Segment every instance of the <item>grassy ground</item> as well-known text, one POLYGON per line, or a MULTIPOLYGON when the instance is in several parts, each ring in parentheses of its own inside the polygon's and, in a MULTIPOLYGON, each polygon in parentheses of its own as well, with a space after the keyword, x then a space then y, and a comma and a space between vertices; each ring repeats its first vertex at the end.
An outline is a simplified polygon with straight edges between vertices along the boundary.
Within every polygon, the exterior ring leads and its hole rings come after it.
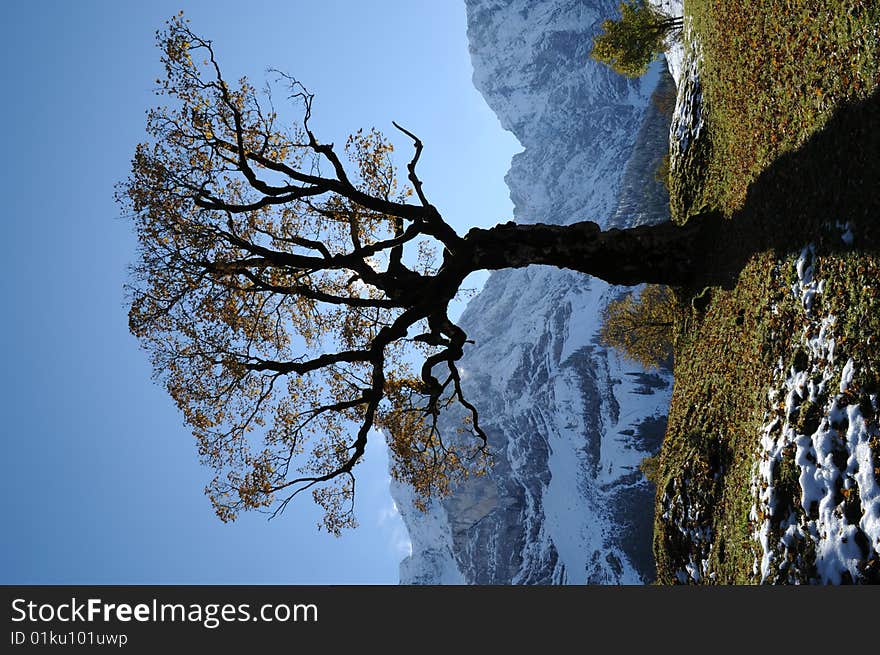
MULTIPOLYGON (((816 246, 815 275, 826 283, 813 311, 835 317, 836 363, 853 358, 858 374, 850 392, 876 426, 871 398, 880 388, 880 99, 880 4, 874 0, 686 0, 685 8, 702 49, 701 73, 706 134, 670 179, 674 219, 682 223, 699 211, 716 210, 730 222, 724 243, 714 244, 716 261, 730 264, 730 281, 713 287, 682 290, 676 337, 675 385, 666 440, 661 451, 654 547, 661 584, 699 577, 701 582, 748 583, 759 581, 753 567, 761 550, 754 536, 754 472, 762 425, 780 409, 768 401, 768 390, 779 383, 774 370, 781 357, 787 367, 795 360, 809 322, 790 288, 796 278, 793 260, 809 242, 816 246), (855 237, 851 247, 840 238, 846 223, 855 237)), ((781 500, 793 515, 803 513, 793 451, 777 467, 774 480, 781 500)), ((787 579, 809 581, 813 573, 809 540, 804 540, 794 558, 801 568, 787 579)), ((794 424, 812 422, 815 409, 803 402, 788 419, 794 424)), ((876 574, 869 552, 864 565, 864 580, 876 574)), ((875 465, 880 476, 880 442, 874 446, 875 465)))

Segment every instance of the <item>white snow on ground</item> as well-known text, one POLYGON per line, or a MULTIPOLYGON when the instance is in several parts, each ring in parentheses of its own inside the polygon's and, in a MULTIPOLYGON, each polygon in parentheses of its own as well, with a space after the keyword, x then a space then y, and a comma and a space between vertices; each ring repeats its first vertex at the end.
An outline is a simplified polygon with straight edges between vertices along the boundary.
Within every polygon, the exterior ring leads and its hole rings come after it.
MULTIPOLYGON (((700 136, 703 128, 702 105, 702 90, 699 74, 701 59, 701 48, 691 27, 691 22, 689 16, 684 16, 684 26, 680 34, 669 36, 665 53, 668 68, 678 87, 677 100, 670 127, 670 154, 673 171, 681 157, 700 136)), ((650 4, 656 6, 666 15, 672 17, 683 16, 682 0, 650 0, 650 4)))
MULTIPOLYGON (((840 583, 847 572, 854 581, 859 579, 858 565, 868 559, 862 549, 868 547, 880 553, 880 487, 870 442, 879 433, 875 424, 869 428, 854 392, 859 377, 852 358, 843 363, 835 355, 835 316, 816 311, 825 283, 814 278, 815 248, 811 245, 804 248, 795 264, 796 281, 791 286, 792 295, 800 301, 805 314, 802 335, 795 347, 807 355, 787 366, 780 360, 776 372, 778 383, 768 396, 772 409, 767 412, 752 486, 756 500, 750 515, 756 526, 754 534, 761 547, 761 559, 754 564, 761 581, 840 583), (785 507, 778 494, 779 472, 784 458, 792 459, 799 469, 800 507, 785 507), (798 561, 797 553, 805 551, 805 544, 815 551, 815 580, 810 574, 810 562, 798 561), (847 503, 860 502, 860 519, 851 523, 844 510, 847 503), (809 404, 822 403, 812 423, 798 418, 809 404)), ((853 240, 847 225, 843 240, 853 240)), ((873 411, 877 412, 877 397, 871 396, 873 411)))
POLYGON ((702 90, 698 72, 700 59, 700 51, 697 43, 694 39, 691 43, 691 51, 687 54, 679 83, 679 91, 676 102, 676 107, 670 128, 671 134, 671 145, 681 153, 686 152, 689 146, 699 138, 703 126, 702 113, 702 90))
MULTIPOLYGON (((670 72, 678 85, 681 80, 682 66, 684 61, 685 49, 682 40, 670 40, 665 55, 670 72)), ((667 16, 672 17, 683 16, 683 0, 649 0, 649 4, 655 6, 667 16)))
POLYGON ((697 494, 689 493, 690 481, 686 477, 674 483, 673 493, 665 492, 662 502, 665 511, 662 518, 679 531, 685 543, 689 544, 689 560, 683 569, 676 571, 676 578, 680 584, 698 583, 705 577, 714 578, 714 573, 709 572, 709 557, 713 542, 713 534, 711 526, 707 524, 708 510, 699 499, 697 494))
POLYGON ((697 40, 690 28, 690 20, 686 18, 684 28, 680 38, 672 42, 666 54, 669 69, 678 86, 676 105, 670 127, 670 142, 671 156, 676 159, 687 151, 690 145, 698 139, 703 129, 702 104, 702 90, 699 74, 699 69, 701 62, 701 49, 697 40))

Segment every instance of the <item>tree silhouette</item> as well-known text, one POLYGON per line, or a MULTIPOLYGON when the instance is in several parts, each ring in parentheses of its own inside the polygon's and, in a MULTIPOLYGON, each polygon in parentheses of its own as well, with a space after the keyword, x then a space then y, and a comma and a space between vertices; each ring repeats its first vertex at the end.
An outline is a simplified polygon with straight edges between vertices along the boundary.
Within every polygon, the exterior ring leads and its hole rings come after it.
POLYGON ((592 221, 563 226, 504 224, 459 235, 429 201, 416 171, 423 145, 415 135, 394 123, 414 148, 402 183, 391 161, 392 144, 376 130, 355 132, 345 144, 343 159, 332 144, 320 141, 309 126, 313 98, 298 81, 282 73, 261 93, 243 77, 235 86, 224 79, 211 42, 196 35, 179 15, 157 34, 166 74, 158 90, 169 102, 148 112, 148 141, 137 146, 130 176, 118 186, 117 197, 135 224, 140 249, 130 285, 130 329, 150 354, 156 377, 164 383, 197 438, 200 455, 216 476, 206 490, 221 520, 233 520, 240 511, 253 509, 277 513, 306 489, 326 512, 323 527, 334 533, 354 524, 355 465, 362 459, 370 432, 378 428, 388 434, 393 476, 412 485, 421 501, 447 493, 458 479, 484 471, 486 435, 480 426, 477 408, 465 397, 457 365, 468 338, 446 313, 465 276, 476 270, 547 264, 585 272, 618 284, 650 282, 679 285, 693 276, 698 228, 667 224, 604 232, 592 221), (303 114, 300 125, 281 126, 273 104, 272 87, 280 85, 303 114), (441 434, 439 413, 457 405, 465 418, 453 434, 441 434))
POLYGON ((621 17, 617 20, 606 19, 602 24, 602 33, 595 37, 591 54, 594 59, 610 66, 617 72, 628 77, 639 77, 647 71, 648 66, 665 48, 665 40, 671 34, 679 32, 683 25, 683 17, 668 17, 644 0, 626 0, 620 4, 621 17))

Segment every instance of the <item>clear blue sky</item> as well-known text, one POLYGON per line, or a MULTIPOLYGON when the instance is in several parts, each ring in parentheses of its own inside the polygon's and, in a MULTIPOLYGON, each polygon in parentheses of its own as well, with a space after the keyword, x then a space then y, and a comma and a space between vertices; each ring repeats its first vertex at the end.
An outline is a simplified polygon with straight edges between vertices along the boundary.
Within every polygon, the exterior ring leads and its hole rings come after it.
POLYGON ((28 2, 3 4, 2 78, 4 271, 0 283, 5 308, 0 326, 3 348, 2 553, 0 583, 396 583, 405 534, 390 505, 384 448, 373 445, 359 479, 359 529, 338 539, 316 531, 317 513, 306 498, 273 522, 254 514, 227 526, 216 520, 203 490, 211 475, 198 464, 193 440, 164 390, 152 382, 147 358, 129 334, 122 290, 135 249, 131 228, 112 200, 113 184, 126 176, 134 144, 143 139, 144 111, 155 102, 152 86, 161 72, 153 36, 164 20, 183 8, 195 30, 213 39, 228 79, 245 74, 258 81, 268 65, 296 74, 316 95, 313 126, 321 138, 341 143, 348 132, 373 125, 389 132, 394 119, 420 135, 426 144, 421 170, 430 198, 456 226, 487 225, 510 218, 511 207, 502 178, 517 147, 472 86, 463 2, 457 0, 228 2, 132 2, 28 2))

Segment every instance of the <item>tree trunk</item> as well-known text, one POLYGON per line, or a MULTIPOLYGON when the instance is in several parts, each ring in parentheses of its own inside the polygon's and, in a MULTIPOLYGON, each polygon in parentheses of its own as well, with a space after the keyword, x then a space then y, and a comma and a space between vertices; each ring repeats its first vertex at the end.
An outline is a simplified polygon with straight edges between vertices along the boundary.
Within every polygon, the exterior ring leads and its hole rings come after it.
POLYGON ((544 264, 586 273, 617 285, 632 285, 647 283, 681 286, 693 283, 703 270, 705 247, 713 222, 695 216, 684 226, 667 223, 604 231, 594 222, 580 222, 568 225, 526 224, 506 223, 487 229, 475 228, 469 231, 464 241, 469 250, 471 270, 514 268, 535 264, 544 264))

